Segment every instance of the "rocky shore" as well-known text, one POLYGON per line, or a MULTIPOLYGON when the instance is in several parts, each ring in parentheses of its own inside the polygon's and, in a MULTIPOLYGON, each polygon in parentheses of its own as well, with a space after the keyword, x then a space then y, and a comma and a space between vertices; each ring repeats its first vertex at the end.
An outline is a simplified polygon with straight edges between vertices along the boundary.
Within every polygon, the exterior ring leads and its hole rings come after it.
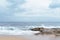
POLYGON ((40 32, 35 34, 37 35, 42 34, 53 34, 57 36, 60 35, 60 28, 46 28, 40 27, 42 28, 33 28, 29 30, 35 31, 39 31, 40 32))

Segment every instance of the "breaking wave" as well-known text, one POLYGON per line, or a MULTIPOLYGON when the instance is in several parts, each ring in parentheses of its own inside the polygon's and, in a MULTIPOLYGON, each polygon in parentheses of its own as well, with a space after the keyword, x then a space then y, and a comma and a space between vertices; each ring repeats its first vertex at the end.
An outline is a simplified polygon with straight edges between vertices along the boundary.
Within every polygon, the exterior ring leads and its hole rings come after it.
POLYGON ((32 28, 39 27, 52 28, 60 28, 60 26, 48 26, 43 25, 39 26, 26 26, 22 29, 21 28, 12 26, 7 27, 9 26, 0 26, 0 34, 3 35, 34 35, 32 34, 39 32, 37 31, 26 30, 22 30, 24 29, 28 29, 32 28))
POLYGON ((34 35, 32 34, 37 33, 36 31, 24 30, 22 30, 17 27, 8 27, 0 26, 0 35, 31 35, 29 34, 34 35))

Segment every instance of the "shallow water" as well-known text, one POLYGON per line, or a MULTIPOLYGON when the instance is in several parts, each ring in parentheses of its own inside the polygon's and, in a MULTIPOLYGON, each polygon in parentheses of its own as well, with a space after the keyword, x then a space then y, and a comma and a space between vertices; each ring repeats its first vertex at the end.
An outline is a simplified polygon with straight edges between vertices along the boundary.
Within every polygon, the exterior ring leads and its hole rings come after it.
POLYGON ((36 31, 32 31, 29 29, 38 27, 51 28, 60 28, 60 22, 0 22, 0 35, 33 35, 33 34, 38 32, 36 31))
POLYGON ((32 35, 27 37, 31 39, 29 40, 60 40, 60 36, 50 35, 32 35))

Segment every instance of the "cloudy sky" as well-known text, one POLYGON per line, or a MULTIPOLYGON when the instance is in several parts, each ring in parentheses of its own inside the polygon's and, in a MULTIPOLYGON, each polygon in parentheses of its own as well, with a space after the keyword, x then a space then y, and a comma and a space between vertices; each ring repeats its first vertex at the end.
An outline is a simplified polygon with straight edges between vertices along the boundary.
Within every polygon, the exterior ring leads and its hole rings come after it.
POLYGON ((0 0, 0 22, 60 22, 60 0, 0 0))

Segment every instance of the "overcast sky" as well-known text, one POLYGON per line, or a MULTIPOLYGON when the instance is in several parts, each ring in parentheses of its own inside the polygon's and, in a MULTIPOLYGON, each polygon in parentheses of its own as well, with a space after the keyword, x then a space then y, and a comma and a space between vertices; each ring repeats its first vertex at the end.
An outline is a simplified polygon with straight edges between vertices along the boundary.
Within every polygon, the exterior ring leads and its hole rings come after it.
POLYGON ((0 22, 12 22, 10 21, 15 22, 60 22, 60 0, 0 0, 0 22))

